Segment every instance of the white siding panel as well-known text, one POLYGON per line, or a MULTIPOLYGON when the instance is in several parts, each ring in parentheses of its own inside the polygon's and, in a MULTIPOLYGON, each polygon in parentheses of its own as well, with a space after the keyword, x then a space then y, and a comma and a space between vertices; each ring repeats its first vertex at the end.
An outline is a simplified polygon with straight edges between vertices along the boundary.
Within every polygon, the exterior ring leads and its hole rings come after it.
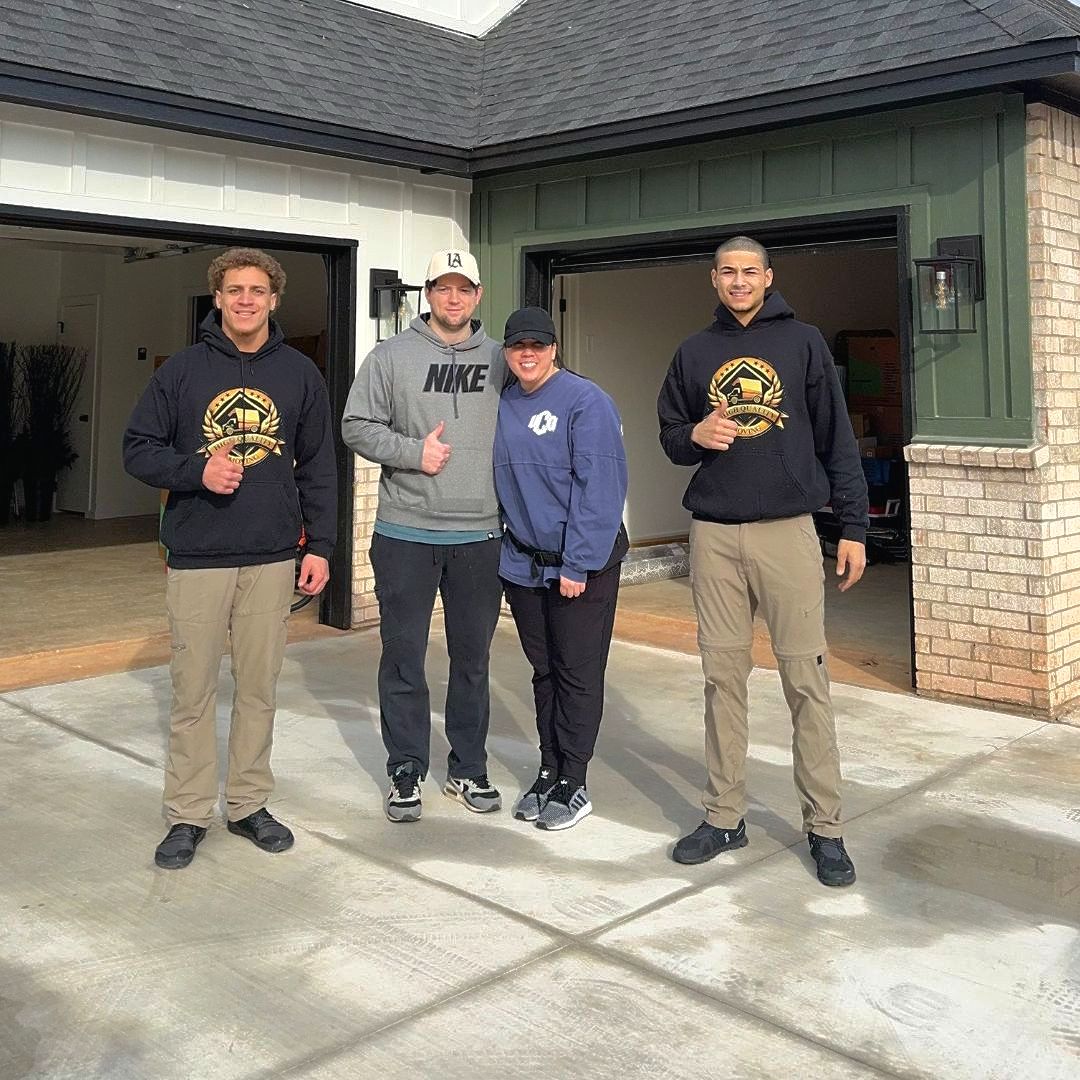
POLYGON ((225 158, 221 155, 172 147, 168 147, 165 152, 164 195, 165 202, 177 206, 211 210, 223 209, 224 168, 225 158))
POLYGON ((74 157, 74 132, 17 123, 2 123, 0 133, 0 185, 54 193, 71 192, 74 157))
POLYGON ((89 135, 86 140, 85 192, 89 196, 145 202, 150 201, 153 166, 153 148, 152 144, 89 135))
POLYGON ((295 172, 294 178, 298 200, 299 216, 316 221, 343 223, 348 220, 349 178, 348 174, 300 167, 295 172))
POLYGON ((236 210, 241 213, 279 217, 286 217, 290 214, 289 185, 290 171, 289 166, 237 157, 235 186, 236 196, 236 210))
POLYGON ((368 207, 398 213, 402 212, 405 187, 403 183, 392 181, 385 181, 362 177, 359 182, 359 208, 368 207))
POLYGON ((455 203, 453 191, 414 184, 412 200, 411 239, 413 254, 425 265, 431 252, 439 248, 453 247, 458 241, 459 233, 455 230, 453 218, 455 203))

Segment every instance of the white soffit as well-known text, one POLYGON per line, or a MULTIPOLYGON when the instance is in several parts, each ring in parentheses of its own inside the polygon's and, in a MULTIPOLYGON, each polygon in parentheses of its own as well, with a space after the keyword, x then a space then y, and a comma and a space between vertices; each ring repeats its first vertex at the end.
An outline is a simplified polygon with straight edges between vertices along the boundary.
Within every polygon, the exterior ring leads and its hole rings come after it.
POLYGON ((525 0, 341 0, 347 3, 356 3, 390 13, 423 21, 448 29, 474 36, 482 36, 525 0))

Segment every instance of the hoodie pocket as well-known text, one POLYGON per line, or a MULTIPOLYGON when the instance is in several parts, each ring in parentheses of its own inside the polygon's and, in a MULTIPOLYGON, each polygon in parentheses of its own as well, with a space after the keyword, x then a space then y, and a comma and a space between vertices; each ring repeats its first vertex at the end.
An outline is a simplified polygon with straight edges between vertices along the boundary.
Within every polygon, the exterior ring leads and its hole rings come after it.
POLYGON ((164 546, 180 555, 199 556, 255 555, 277 553, 296 546, 302 526, 294 485, 278 482, 261 482, 244 479, 234 494, 220 495, 207 491, 187 493, 177 496, 176 506, 167 509, 163 522, 161 539, 164 546))
POLYGON ((684 505, 692 512, 711 518, 730 521, 748 521, 794 517, 817 509, 806 489, 797 477, 783 454, 739 450, 717 452, 713 460, 698 471, 688 488, 684 505))

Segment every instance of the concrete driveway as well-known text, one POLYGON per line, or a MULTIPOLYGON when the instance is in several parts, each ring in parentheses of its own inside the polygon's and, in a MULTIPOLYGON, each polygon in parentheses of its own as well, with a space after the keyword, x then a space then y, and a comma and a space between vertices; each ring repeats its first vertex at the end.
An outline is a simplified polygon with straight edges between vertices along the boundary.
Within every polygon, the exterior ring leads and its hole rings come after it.
MULTIPOLYGON (((186 871, 155 869, 168 688, 164 667, 0 694, 0 1078, 217 1079, 222 1078, 620 1078, 896 1077, 1073 1080, 1080 1074, 1080 730, 838 685, 849 844, 860 878, 850 890, 826 890, 814 879, 792 787, 789 723, 775 672, 753 673, 749 847, 696 868, 670 861, 672 841, 699 822, 698 791, 703 778, 700 669, 695 658, 628 643, 613 645, 607 712, 589 785, 596 812, 573 830, 548 835, 503 813, 479 818, 441 795, 446 747, 437 716, 422 822, 391 826, 381 812, 385 779, 375 686, 378 640, 372 632, 290 646, 282 674, 272 810, 296 830, 295 849, 274 857, 215 826, 186 871)), ((529 678, 511 627, 503 623, 494 646, 490 773, 509 801, 536 773, 529 678)), ((429 669, 436 706, 445 694, 445 659, 437 631, 429 669)), ((231 683, 223 668, 222 731, 231 683)))

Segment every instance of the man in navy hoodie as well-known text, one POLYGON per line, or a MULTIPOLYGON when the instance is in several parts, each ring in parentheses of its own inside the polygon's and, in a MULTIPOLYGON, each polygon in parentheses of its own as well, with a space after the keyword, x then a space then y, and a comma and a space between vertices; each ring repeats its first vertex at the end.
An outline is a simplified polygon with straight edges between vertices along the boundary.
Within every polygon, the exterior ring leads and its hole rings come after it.
POLYGON ((868 505, 865 478, 834 362, 818 329, 800 322, 772 285, 773 275, 767 251, 753 239, 738 236, 717 248, 711 278, 720 300, 713 325, 684 342, 675 355, 658 399, 661 445, 674 464, 697 466, 682 502, 693 515, 690 535, 692 583, 705 684, 707 785, 703 798, 707 820, 674 846, 675 861, 696 864, 745 845, 745 762, 748 741, 747 694, 755 611, 761 611, 767 623, 793 725, 794 774, 810 849, 823 885, 848 885, 856 876, 842 839, 839 760, 825 655, 823 561, 811 514, 828 503, 843 526, 836 559, 841 591, 854 586, 864 571, 868 505))
POLYGON ((270 763, 278 675, 282 664, 294 580, 295 552, 303 530, 307 543, 298 585, 306 594, 318 594, 327 583, 336 530, 336 466, 327 392, 319 371, 308 358, 285 344, 281 329, 270 317, 284 292, 285 273, 275 259, 256 249, 231 249, 212 261, 207 275, 215 306, 200 327, 201 342, 170 357, 154 374, 133 413, 124 436, 124 465, 134 478, 169 491, 160 537, 168 552, 167 605, 172 642, 172 699, 163 809, 171 829, 154 854, 157 866, 174 869, 189 865, 215 814, 218 801, 216 701, 221 656, 229 639, 235 684, 225 793, 229 831, 272 853, 290 848, 294 835, 265 809, 274 784, 270 763))

